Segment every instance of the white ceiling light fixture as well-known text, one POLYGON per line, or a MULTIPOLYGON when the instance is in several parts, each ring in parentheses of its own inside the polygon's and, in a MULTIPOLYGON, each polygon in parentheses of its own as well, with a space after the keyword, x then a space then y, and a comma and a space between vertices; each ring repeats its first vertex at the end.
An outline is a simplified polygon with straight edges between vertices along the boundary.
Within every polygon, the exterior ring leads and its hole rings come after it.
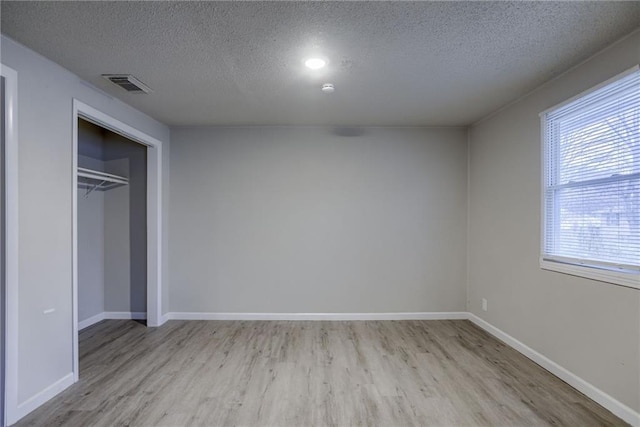
POLYGON ((324 67, 326 65, 326 61, 320 58, 314 57, 315 58, 310 58, 305 61, 305 66, 313 70, 317 70, 324 67))
POLYGON ((335 90, 335 88, 333 84, 331 83, 324 83, 321 88, 322 92, 329 94, 334 92, 335 90))

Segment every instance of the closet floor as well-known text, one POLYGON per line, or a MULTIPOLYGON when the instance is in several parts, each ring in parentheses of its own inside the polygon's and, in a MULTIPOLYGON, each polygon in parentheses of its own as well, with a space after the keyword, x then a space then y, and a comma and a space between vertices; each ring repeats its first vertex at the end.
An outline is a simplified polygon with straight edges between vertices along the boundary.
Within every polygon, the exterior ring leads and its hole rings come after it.
POLYGON ((19 422, 19 426, 34 425, 106 426, 121 425, 144 426, 281 426, 366 425, 370 426, 439 425, 566 425, 571 426, 624 425, 620 419, 523 356, 467 321, 355 321, 351 322, 255 321, 170 321, 160 328, 149 328, 131 320, 107 320, 80 332, 80 381, 19 422))

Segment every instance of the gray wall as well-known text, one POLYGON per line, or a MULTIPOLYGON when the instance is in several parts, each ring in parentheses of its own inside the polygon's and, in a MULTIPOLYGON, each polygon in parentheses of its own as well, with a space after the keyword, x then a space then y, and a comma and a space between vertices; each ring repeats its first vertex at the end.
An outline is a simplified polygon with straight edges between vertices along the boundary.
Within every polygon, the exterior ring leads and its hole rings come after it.
POLYGON ((86 190, 79 188, 78 193, 78 320, 83 321, 104 311, 104 228, 104 195, 100 192, 92 192, 88 197, 84 197, 86 190))
POLYGON ((146 190, 146 148, 111 132, 105 132, 105 167, 108 172, 129 178, 129 184, 105 192, 105 218, 104 222, 105 244, 104 254, 105 272, 105 310, 113 312, 146 312, 147 253, 146 204, 147 197, 146 190))
MULTIPOLYGON (((78 220, 78 320, 82 321, 104 312, 104 193, 93 191, 86 197, 86 189, 79 187, 77 200, 78 220)), ((80 167, 104 171, 104 164, 100 159, 103 155, 103 136, 100 128, 83 120, 79 120, 78 131, 78 163, 80 167)))
MULTIPOLYGON (((131 302, 130 294, 131 282, 130 277, 131 259, 129 211, 129 186, 123 186, 104 192, 105 202, 105 219, 104 223, 105 241, 104 261, 105 265, 105 286, 104 290, 105 304, 105 311, 127 312, 132 311, 146 311, 146 307, 142 310, 130 310, 131 302)), ((115 163, 124 163, 128 169, 128 159, 123 159, 104 162, 108 165, 115 163)), ((143 287, 143 295, 147 292, 143 287)))
POLYGON ((471 311, 637 411, 640 407, 640 291, 540 269, 541 149, 539 113, 548 108, 598 84, 640 62, 640 33, 636 33, 577 68, 544 86, 524 99, 470 129, 470 166, 469 307, 471 311), (481 311, 481 298, 488 298, 488 312, 481 311))
MULTIPOLYGON (((1 35, 2 63, 18 72, 19 200, 20 221, 19 230, 19 295, 18 308, 19 332, 18 355, 20 362, 18 370, 18 402, 22 403, 72 372, 72 284, 71 280, 72 244, 71 226, 72 190, 72 99, 76 98, 162 141, 166 150, 163 165, 168 170, 169 131, 167 127, 119 101, 92 89, 66 70, 6 37, 1 35), (50 314, 42 313, 47 307, 56 309, 50 314)), ((163 264, 163 270, 166 276, 167 266, 163 264)), ((162 224, 166 232, 167 222, 162 224)), ((168 189, 166 178, 163 185, 168 189)))
POLYGON ((464 311, 466 303, 466 187, 467 145, 465 129, 384 128, 336 129, 317 127, 259 127, 251 128, 172 128, 170 228, 170 312, 365 312, 464 311))
POLYGON ((94 191, 85 198, 86 189, 78 188, 78 195, 78 300, 78 320, 82 321, 105 311, 104 310, 104 193, 94 191))

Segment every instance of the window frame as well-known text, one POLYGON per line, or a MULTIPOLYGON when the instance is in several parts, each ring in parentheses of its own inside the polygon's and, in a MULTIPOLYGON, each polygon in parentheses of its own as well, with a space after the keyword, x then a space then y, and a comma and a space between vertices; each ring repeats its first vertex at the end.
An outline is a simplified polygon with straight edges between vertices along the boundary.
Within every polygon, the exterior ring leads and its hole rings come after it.
POLYGON ((635 66, 591 88, 545 110, 540 113, 541 169, 540 177, 541 181, 540 199, 541 203, 540 240, 540 252, 539 263, 541 269, 556 272, 636 289, 640 289, 640 270, 626 268, 609 263, 575 259, 558 256, 545 256, 545 245, 547 224, 546 209, 547 204, 546 191, 547 152, 548 148, 547 133, 547 114, 588 95, 629 75, 640 71, 640 65, 635 66))

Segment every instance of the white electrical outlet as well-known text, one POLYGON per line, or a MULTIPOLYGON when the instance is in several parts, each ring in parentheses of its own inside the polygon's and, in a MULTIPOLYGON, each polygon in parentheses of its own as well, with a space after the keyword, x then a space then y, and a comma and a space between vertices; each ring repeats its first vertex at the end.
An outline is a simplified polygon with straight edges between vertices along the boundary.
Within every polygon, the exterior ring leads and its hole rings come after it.
POLYGON ((483 298, 482 299, 482 310, 484 311, 488 311, 488 304, 487 299, 483 298))

